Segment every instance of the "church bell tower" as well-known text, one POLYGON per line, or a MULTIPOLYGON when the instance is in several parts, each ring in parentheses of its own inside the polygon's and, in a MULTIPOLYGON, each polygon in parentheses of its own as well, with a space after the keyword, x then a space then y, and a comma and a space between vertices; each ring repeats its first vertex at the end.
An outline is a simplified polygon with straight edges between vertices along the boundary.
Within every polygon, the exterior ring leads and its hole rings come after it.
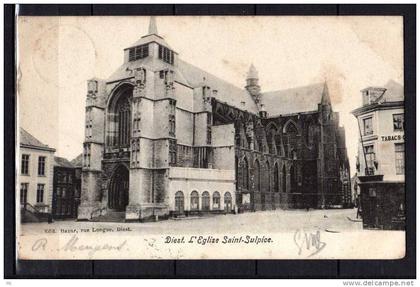
POLYGON ((255 103, 259 106, 261 94, 261 89, 258 83, 259 82, 258 73, 254 65, 252 63, 251 65, 248 72, 246 80, 246 84, 245 88, 252 97, 255 103))

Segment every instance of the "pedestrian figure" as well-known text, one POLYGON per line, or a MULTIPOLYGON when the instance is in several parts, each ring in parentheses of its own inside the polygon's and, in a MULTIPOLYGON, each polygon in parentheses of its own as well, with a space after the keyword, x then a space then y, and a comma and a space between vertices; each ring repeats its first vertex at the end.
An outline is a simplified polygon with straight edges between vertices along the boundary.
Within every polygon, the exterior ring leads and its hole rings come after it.
POLYGON ((361 210, 360 203, 357 208, 357 212, 356 217, 358 220, 359 216, 359 214, 361 218, 361 210))
POLYGON ((361 202, 359 195, 357 198, 357 212, 356 216, 357 220, 359 217, 360 214, 360 217, 362 217, 361 202))

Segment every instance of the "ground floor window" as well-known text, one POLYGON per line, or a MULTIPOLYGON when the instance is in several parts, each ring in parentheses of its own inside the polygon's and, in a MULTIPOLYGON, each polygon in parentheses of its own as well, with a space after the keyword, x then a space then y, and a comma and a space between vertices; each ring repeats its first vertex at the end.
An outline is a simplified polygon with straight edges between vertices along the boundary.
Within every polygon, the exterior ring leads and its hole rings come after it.
POLYGON ((182 213, 184 210, 184 195, 182 191, 178 191, 175 195, 175 211, 179 213, 182 213))
POLYGON ((210 209, 210 196, 208 192, 206 190, 204 193, 203 191, 202 198, 202 210, 205 211, 209 211, 210 209))
POLYGON ((230 193, 231 192, 226 192, 224 196, 225 211, 229 213, 230 211, 231 213, 232 207, 232 197, 230 193))
POLYGON ((405 150, 404 143, 397 143, 399 144, 395 144, 395 154, 396 170, 396 174, 400 175, 405 173, 405 150))
POLYGON ((213 210, 217 210, 220 209, 220 196, 219 191, 218 193, 217 191, 213 193, 213 210))
POLYGON ((21 183, 20 194, 20 203, 22 204, 26 204, 27 202, 28 183, 21 183))
POLYGON ((365 151, 366 161, 367 165, 365 173, 365 175, 373 175, 375 172, 375 165, 376 157, 373 145, 369 145, 364 147, 365 151))
POLYGON ((191 192, 190 205, 190 210, 198 210, 199 208, 199 196, 197 191, 193 191, 191 192))
POLYGON ((38 184, 37 187, 37 193, 36 202, 38 203, 42 203, 44 200, 44 184, 38 184))

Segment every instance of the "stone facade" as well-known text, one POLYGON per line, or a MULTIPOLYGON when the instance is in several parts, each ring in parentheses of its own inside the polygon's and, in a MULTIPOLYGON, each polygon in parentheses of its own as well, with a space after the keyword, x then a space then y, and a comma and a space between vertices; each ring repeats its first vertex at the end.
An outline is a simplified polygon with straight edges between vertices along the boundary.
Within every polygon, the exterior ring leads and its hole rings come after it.
MULTIPOLYGON (((106 80, 95 79, 89 80, 86 108, 86 136, 84 144, 81 204, 79 210, 79 219, 91 219, 107 213, 124 212, 126 220, 143 220, 168 216, 209 212, 221 213, 252 210, 264 210, 282 208, 345 206, 344 195, 351 190, 343 190, 340 171, 348 172, 348 162, 345 146, 340 145, 343 135, 338 126, 338 114, 332 111, 327 85, 323 84, 304 89, 309 105, 289 114, 273 110, 269 102, 273 95, 261 93, 256 69, 252 66, 247 76, 245 89, 239 88, 179 59, 178 55, 157 33, 156 25, 152 17, 149 33, 124 51, 125 57, 123 65, 106 80)), ((291 97, 275 96, 274 100, 279 106, 287 107, 280 102, 291 97)))

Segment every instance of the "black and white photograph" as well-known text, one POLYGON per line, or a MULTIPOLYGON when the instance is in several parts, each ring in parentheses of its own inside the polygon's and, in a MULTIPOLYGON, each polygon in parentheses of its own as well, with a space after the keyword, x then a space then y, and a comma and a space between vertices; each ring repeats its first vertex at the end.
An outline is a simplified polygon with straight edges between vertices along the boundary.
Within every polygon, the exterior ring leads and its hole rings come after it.
POLYGON ((97 259, 402 259, 406 253, 406 229, 403 16, 20 16, 16 17, 17 132, 16 145, 16 251, 19 259, 49 259, 72 260, 97 259))

